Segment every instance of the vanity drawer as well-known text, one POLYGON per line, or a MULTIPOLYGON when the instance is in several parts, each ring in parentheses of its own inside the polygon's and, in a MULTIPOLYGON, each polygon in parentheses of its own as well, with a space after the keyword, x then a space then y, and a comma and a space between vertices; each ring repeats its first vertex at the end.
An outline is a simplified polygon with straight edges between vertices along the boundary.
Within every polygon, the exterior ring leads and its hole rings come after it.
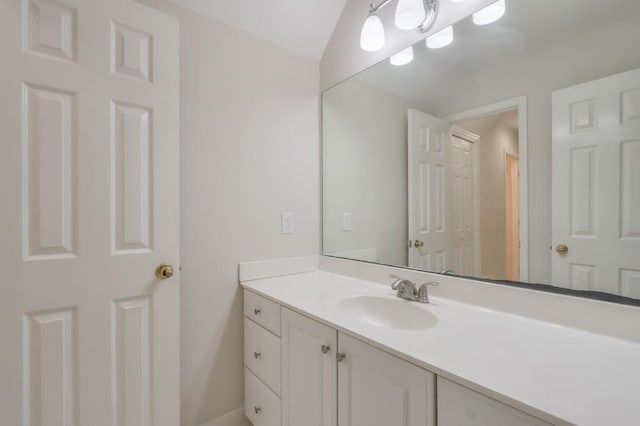
POLYGON ((281 426, 281 400, 263 383, 249 370, 245 368, 245 414, 254 426, 281 426))
POLYGON ((244 315, 266 328, 278 336, 280 336, 280 306, 254 293, 244 290, 244 315))
POLYGON ((281 381, 280 377, 281 367, 281 340, 279 338, 250 320, 245 318, 244 323, 244 352, 245 366, 249 369, 280 397, 281 394, 281 381))

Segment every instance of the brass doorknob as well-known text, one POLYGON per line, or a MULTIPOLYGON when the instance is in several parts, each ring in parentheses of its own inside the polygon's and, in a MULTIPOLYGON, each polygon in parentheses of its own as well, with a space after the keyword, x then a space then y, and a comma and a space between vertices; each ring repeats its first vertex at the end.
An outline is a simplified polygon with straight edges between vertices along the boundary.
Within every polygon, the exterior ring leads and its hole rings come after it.
POLYGON ((414 243, 414 247, 416 248, 420 248, 424 246, 424 242, 419 240, 416 240, 414 243))
POLYGON ((560 244, 556 246, 556 250, 558 254, 562 255, 566 255, 567 254, 569 250, 568 246, 567 246, 563 244, 560 244))
POLYGON ((156 269, 155 274, 157 278, 163 280, 171 278, 173 276, 174 272, 172 265, 165 263, 161 263, 156 269))

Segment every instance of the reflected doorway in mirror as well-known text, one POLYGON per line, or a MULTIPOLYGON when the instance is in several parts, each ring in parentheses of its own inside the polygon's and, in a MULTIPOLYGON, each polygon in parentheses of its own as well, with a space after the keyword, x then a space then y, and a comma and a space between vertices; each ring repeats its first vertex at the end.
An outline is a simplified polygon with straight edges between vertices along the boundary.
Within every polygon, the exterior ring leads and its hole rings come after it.
MULTIPOLYGON (((523 96, 491 104, 449 116, 448 120, 453 123, 452 146, 458 138, 475 142, 467 167, 473 171, 471 182, 472 196, 465 195, 464 186, 457 193, 454 186, 453 196, 462 207, 457 209, 463 216, 460 221, 462 225, 458 239, 464 242, 465 238, 473 241, 473 266, 469 275, 485 279, 507 281, 528 281, 528 224, 527 195, 528 191, 527 160, 527 97, 523 96), (464 219, 465 211, 472 211, 472 220, 464 219), (473 205, 470 210, 464 204, 473 205)), ((468 275, 459 273, 455 270, 455 275, 468 275)), ((464 264, 457 268, 465 269, 464 264)))

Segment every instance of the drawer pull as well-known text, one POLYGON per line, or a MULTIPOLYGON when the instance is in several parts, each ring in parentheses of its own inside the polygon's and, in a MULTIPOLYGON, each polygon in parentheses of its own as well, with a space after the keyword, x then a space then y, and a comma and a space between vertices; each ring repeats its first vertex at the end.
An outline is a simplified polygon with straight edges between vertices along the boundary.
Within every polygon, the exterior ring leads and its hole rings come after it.
POLYGON ((326 345, 322 345, 321 347, 322 353, 326 354, 331 350, 330 346, 326 345))
POLYGON ((254 310, 254 314, 257 316, 261 314, 261 309, 259 308, 255 308, 254 310))
POLYGON ((260 406, 255 406, 254 409, 255 413, 258 414, 262 411, 260 410, 262 410, 260 406))
POLYGON ((254 356, 256 360, 257 359, 261 358, 261 352, 254 352, 254 356))
POLYGON ((336 358, 338 362, 341 362, 346 358, 346 354, 337 352, 339 353, 336 354, 336 358))

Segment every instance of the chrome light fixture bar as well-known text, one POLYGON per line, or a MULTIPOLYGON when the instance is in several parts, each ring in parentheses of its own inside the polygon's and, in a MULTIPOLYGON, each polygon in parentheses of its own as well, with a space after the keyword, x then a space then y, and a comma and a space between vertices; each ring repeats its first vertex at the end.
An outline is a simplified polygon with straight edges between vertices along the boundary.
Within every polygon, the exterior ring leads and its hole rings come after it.
MULTIPOLYGON (((398 28, 407 30, 416 29, 424 34, 433 26, 439 10, 439 0, 398 0, 398 4, 396 9, 395 22, 398 28)), ((385 43, 385 37, 384 28, 380 19, 377 15, 378 11, 389 4, 393 0, 384 0, 377 5, 371 4, 369 14, 362 28, 360 44, 362 49, 369 52, 373 52, 382 49, 385 43)))

